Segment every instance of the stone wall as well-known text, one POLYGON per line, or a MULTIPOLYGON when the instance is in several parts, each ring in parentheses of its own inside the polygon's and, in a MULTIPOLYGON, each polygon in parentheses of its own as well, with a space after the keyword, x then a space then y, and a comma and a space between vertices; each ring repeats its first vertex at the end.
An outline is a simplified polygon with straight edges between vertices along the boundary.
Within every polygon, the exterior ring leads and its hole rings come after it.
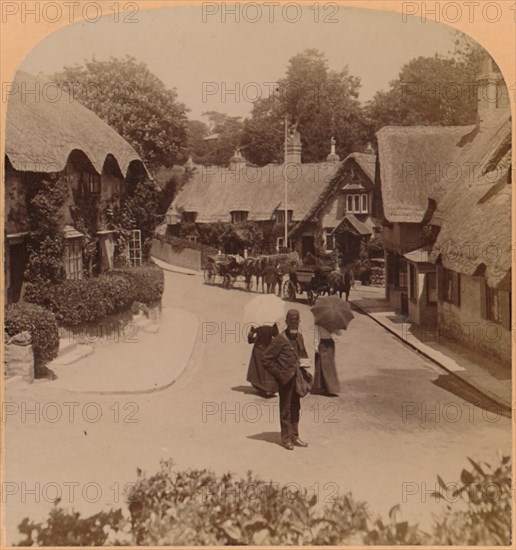
POLYGON ((30 344, 22 345, 14 343, 4 343, 4 375, 6 379, 15 376, 22 376, 24 380, 29 383, 33 382, 34 378, 34 359, 32 346, 30 344))
POLYGON ((154 239, 152 243, 151 255, 156 258, 172 265, 198 271, 202 270, 201 250, 175 247, 167 243, 154 239))
POLYGON ((476 279, 469 277, 461 276, 461 287, 460 308, 450 303, 440 301, 438 307, 439 341, 445 345, 447 342, 456 343, 492 358, 496 358, 509 368, 511 367, 511 332, 498 323, 482 318, 480 306, 481 302, 481 279, 476 279))

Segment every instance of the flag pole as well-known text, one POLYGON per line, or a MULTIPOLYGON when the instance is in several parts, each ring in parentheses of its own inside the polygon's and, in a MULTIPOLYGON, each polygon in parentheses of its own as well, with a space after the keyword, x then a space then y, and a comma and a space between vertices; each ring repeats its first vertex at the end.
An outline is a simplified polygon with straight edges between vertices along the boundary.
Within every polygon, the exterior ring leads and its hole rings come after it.
POLYGON ((287 248, 288 246, 288 210, 287 201, 288 197, 287 180, 286 172, 288 142, 288 115, 285 115, 285 128, 284 161, 284 218, 284 247, 287 248))

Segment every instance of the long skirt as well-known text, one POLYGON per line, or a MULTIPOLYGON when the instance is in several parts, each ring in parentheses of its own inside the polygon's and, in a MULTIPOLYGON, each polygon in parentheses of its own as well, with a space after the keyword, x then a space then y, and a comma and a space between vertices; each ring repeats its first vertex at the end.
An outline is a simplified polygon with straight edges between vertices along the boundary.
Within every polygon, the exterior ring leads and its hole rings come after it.
POLYGON ((331 339, 321 339, 318 348, 315 359, 315 367, 314 380, 312 389, 312 393, 321 393, 336 394, 340 392, 340 386, 336 371, 335 358, 335 342, 331 339))
POLYGON ((264 352, 265 351, 262 347, 255 344, 252 351, 247 376, 247 381, 257 388, 265 392, 278 392, 279 387, 275 378, 264 368, 262 363, 264 352))

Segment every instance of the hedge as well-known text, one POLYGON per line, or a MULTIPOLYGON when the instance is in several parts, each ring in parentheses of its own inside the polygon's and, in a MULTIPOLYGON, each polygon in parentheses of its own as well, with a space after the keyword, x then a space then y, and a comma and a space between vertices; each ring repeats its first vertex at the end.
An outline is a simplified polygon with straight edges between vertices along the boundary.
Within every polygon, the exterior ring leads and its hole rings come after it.
POLYGON ((5 319, 4 330, 10 337, 27 330, 31 335, 35 366, 36 369, 40 369, 57 357, 59 348, 59 335, 58 324, 55 315, 51 312, 37 305, 26 303, 21 303, 8 306, 5 313, 5 319))
POLYGON ((400 505, 391 507, 388 519, 372 514, 365 502, 355 500, 350 492, 327 495, 323 506, 317 506, 318 495, 313 490, 290 483, 286 485, 264 481, 249 472, 246 478, 236 478, 230 474, 218 475, 208 470, 173 470, 171 461, 162 461, 162 470, 150 478, 140 473, 128 499, 129 517, 121 509, 102 512, 88 518, 53 507, 45 523, 35 523, 26 517, 17 528, 26 538, 18 546, 96 545, 193 546, 259 545, 264 546, 309 545, 328 546, 385 545, 508 546, 511 541, 512 468, 510 456, 502 456, 497 464, 478 463, 468 458, 472 470, 462 470, 459 482, 446 483, 437 475, 439 490, 428 496, 442 503, 443 511, 433 516, 433 525, 424 531, 416 525, 402 520, 400 505))
POLYGON ((99 321, 109 315, 119 313, 129 308, 135 300, 149 305, 160 299, 164 289, 164 279, 163 272, 156 265, 121 269, 104 274, 97 277, 66 281, 58 285, 39 286, 33 285, 28 285, 25 297, 27 301, 35 303, 48 309, 54 313, 59 325, 70 327, 99 321))
POLYGON ((124 278, 130 284, 133 301, 138 301, 146 304, 150 304, 160 300, 164 290, 164 275, 163 270, 153 264, 149 264, 141 267, 118 269, 109 272, 109 276, 119 276, 124 278))

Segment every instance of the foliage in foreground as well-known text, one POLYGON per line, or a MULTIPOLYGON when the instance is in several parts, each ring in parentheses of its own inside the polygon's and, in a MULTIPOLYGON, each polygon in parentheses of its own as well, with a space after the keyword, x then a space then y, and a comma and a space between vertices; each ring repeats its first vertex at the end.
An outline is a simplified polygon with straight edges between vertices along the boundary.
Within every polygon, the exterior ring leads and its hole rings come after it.
POLYGON ((398 520, 400 506, 391 508, 388 522, 372 517, 365 503, 354 500, 351 494, 337 495, 323 506, 318 506, 317 496, 307 489, 299 489, 261 480, 249 472, 245 479, 236 479, 230 474, 219 476, 207 470, 173 471, 171 462, 163 460, 161 471, 149 478, 139 471, 136 483, 128 498, 128 517, 120 510, 102 512, 88 518, 81 518, 79 513, 69 513, 54 507, 45 523, 35 523, 25 518, 18 528, 26 537, 19 546, 46 545, 251 545, 345 545, 356 544, 379 545, 509 545, 511 538, 511 457, 502 457, 498 465, 479 464, 468 458, 474 470, 462 470, 460 483, 447 484, 438 476, 440 490, 432 496, 448 503, 444 512, 436 518, 431 533, 425 533, 417 526, 398 520), (457 507, 452 509, 450 502, 457 502, 457 507))

